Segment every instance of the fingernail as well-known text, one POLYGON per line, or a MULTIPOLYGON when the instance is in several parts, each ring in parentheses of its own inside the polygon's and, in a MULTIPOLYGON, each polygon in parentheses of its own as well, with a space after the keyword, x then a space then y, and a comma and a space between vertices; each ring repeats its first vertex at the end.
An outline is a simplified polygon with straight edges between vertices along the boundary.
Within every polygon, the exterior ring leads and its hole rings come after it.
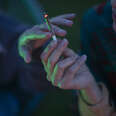
POLYGON ((32 58, 29 57, 25 58, 25 62, 28 63, 32 62, 31 61, 31 59, 32 58))
POLYGON ((68 43, 67 39, 64 39, 63 41, 63 45, 67 43, 68 43))
POLYGON ((81 59, 85 61, 87 58, 86 54, 85 56, 84 54, 82 57, 83 58, 81 59))

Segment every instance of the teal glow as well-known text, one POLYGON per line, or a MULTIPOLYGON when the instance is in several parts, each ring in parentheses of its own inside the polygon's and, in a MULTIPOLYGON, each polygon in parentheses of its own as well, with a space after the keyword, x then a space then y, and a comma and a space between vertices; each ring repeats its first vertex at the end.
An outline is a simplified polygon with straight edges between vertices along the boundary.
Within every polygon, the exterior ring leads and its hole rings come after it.
POLYGON ((51 28, 49 24, 47 19, 45 19, 46 25, 47 23, 48 29, 50 32, 51 28))

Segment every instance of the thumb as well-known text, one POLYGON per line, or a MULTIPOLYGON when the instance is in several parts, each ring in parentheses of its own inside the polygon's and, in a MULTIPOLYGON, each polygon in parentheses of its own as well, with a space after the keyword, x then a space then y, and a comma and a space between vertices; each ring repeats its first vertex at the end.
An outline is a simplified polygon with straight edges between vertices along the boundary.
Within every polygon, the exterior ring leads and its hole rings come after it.
POLYGON ((30 63, 31 61, 31 52, 33 52, 29 49, 25 47, 21 47, 23 48, 20 48, 19 53, 22 58, 23 58, 26 63, 30 63))

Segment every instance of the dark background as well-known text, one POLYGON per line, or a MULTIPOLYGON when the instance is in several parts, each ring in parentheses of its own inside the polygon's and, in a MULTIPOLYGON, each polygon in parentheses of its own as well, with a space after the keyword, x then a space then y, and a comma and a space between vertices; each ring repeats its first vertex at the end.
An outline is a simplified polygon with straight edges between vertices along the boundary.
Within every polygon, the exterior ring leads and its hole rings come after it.
MULTIPOLYGON (((78 51, 80 48, 80 25, 84 12, 89 8, 106 0, 41 0, 39 1, 42 5, 47 11, 50 17, 53 17, 61 14, 70 13, 76 13, 77 15, 76 19, 74 21, 75 23, 72 28, 65 28, 68 30, 68 34, 67 37, 69 41, 70 44, 69 45, 73 50, 78 51)), ((50 92, 48 94, 45 98, 45 100, 41 103, 40 108, 36 110, 33 116, 35 115, 44 116, 50 115, 53 116, 53 115, 58 116, 74 116, 73 111, 71 108, 72 106, 73 97, 71 93, 71 91, 67 91, 59 90, 58 88, 58 90, 50 92)), ((39 18, 40 20, 40 10, 39 5, 41 5, 37 2, 36 4, 35 0, 0 0, 0 6, 1 10, 2 10, 9 15, 10 15, 27 24, 31 24, 31 25, 40 23, 39 18)))

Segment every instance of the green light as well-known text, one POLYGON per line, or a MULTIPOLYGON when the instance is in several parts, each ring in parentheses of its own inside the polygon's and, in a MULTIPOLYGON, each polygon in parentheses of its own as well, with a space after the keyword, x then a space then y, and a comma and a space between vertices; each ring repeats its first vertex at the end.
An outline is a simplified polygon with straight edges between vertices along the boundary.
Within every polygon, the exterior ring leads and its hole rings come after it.
POLYGON ((46 65, 43 60, 42 62, 44 66, 44 68, 47 74, 47 81, 48 79, 49 70, 48 70, 46 65))
POLYGON ((24 58, 26 54, 25 53, 22 49, 23 46, 27 46, 26 45, 29 40, 42 39, 43 39, 47 36, 43 34, 40 35, 33 34, 29 35, 21 36, 19 39, 18 47, 19 55, 24 58))
POLYGON ((52 74, 51 79, 53 85, 54 83, 55 77, 57 73, 58 69, 58 66, 56 65, 52 74))
POLYGON ((46 25, 47 23, 48 29, 50 32, 51 28, 47 20, 48 19, 45 19, 46 25))
POLYGON ((51 72, 50 73, 50 69, 51 63, 50 65, 50 60, 48 58, 47 69, 49 70, 48 73, 49 76, 51 72))

